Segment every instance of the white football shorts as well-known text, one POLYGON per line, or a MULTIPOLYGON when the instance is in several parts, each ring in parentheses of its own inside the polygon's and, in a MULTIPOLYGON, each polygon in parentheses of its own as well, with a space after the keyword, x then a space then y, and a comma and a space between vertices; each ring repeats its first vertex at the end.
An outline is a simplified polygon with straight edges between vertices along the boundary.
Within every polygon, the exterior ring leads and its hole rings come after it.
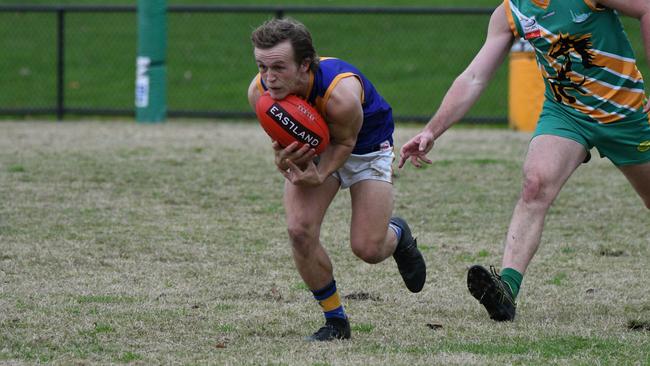
POLYGON ((365 180, 378 180, 387 182, 392 184, 392 164, 395 157, 392 145, 381 150, 362 155, 351 154, 343 166, 333 173, 332 175, 340 181, 340 189, 346 189, 358 182, 365 180))

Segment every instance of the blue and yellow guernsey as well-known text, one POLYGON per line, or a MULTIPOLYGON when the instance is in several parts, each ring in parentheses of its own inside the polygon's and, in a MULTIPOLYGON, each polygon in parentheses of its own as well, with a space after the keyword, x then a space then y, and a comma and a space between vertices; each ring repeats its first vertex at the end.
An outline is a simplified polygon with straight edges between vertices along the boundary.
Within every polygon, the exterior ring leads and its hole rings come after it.
MULTIPOLYGON (((379 150, 381 144, 387 141, 393 146, 393 138, 394 124, 392 116, 392 108, 377 91, 370 81, 354 66, 337 58, 321 57, 318 69, 314 72, 310 72, 309 91, 307 101, 315 107, 327 121, 325 109, 332 91, 341 79, 348 77, 355 77, 362 83, 363 89, 362 95, 363 123, 357 139, 353 154, 363 154, 374 151, 379 150)), ((267 89, 258 74, 258 89, 262 92, 267 89)))
POLYGON ((516 37, 523 37, 528 40, 535 50, 538 64, 544 78, 546 86, 545 94, 547 99, 569 107, 565 109, 573 115, 602 123, 610 123, 630 118, 634 119, 643 118, 642 108, 645 98, 643 78, 637 68, 633 51, 617 14, 614 10, 600 6, 594 0, 505 0, 504 4, 510 26, 516 37))

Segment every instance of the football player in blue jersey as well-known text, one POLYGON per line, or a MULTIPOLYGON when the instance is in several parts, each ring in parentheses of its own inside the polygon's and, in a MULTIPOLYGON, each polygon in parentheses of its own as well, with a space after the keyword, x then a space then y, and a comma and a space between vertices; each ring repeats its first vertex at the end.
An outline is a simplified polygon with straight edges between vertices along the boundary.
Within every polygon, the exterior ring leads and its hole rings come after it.
POLYGON ((327 122, 330 134, 330 145, 316 158, 314 150, 308 144, 300 145, 295 142, 284 148, 274 141, 275 160, 278 170, 285 176, 284 203, 289 239, 297 269, 323 310, 326 324, 307 339, 317 341, 325 341, 350 338, 350 325, 339 296, 330 259, 320 239, 321 227, 326 211, 339 190, 349 188, 351 198, 352 214, 350 228, 350 245, 354 254, 367 263, 378 263, 392 255, 408 289, 413 292, 420 292, 425 284, 426 264, 406 221, 398 217, 391 217, 393 208, 392 163, 394 159, 392 132, 394 128, 391 108, 362 73, 353 66, 339 59, 319 57, 315 51, 310 33, 304 25, 294 19, 270 19, 252 32, 255 59, 259 72, 251 82, 248 92, 249 103, 254 110, 258 98, 264 93, 269 93, 273 99, 281 99, 291 94, 301 97, 315 107, 327 122))

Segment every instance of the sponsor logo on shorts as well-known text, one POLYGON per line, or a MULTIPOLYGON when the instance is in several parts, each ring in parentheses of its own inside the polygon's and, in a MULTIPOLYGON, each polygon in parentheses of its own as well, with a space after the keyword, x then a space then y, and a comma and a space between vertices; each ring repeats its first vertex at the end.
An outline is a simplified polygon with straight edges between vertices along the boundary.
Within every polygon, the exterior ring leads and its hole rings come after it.
POLYGON ((637 148, 639 152, 645 152, 650 151, 650 140, 646 140, 646 141, 640 143, 637 148))
POLYGON ((387 140, 385 141, 383 141, 380 145, 380 150, 383 151, 389 150, 393 147, 389 144, 391 143, 387 140))

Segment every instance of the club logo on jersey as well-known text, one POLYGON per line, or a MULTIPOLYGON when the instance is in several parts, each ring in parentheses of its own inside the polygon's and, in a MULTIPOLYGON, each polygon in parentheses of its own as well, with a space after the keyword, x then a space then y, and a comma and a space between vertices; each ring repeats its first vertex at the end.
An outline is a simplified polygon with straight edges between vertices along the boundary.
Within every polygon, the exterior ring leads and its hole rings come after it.
POLYGON ((566 89, 573 89, 584 95, 589 94, 582 87, 586 80, 584 75, 581 80, 575 80, 576 76, 573 72, 573 64, 572 55, 579 55, 583 68, 601 67, 592 62, 595 56, 592 49, 591 34, 587 34, 579 36, 575 36, 561 33, 549 49, 548 53, 545 57, 549 63, 554 68, 557 73, 555 76, 549 76, 547 79, 557 102, 566 102, 570 104, 576 103, 576 98, 566 93, 566 89), (573 73, 574 79, 571 78, 573 73))
POLYGON ((590 17, 591 13, 586 13, 578 14, 574 13, 571 9, 570 14, 571 12, 572 21, 577 24, 585 22, 589 17, 590 17))
POLYGON ((541 35, 541 31, 539 26, 534 16, 530 18, 523 18, 521 22, 524 31, 525 39, 530 40, 528 39, 539 38, 541 35))

